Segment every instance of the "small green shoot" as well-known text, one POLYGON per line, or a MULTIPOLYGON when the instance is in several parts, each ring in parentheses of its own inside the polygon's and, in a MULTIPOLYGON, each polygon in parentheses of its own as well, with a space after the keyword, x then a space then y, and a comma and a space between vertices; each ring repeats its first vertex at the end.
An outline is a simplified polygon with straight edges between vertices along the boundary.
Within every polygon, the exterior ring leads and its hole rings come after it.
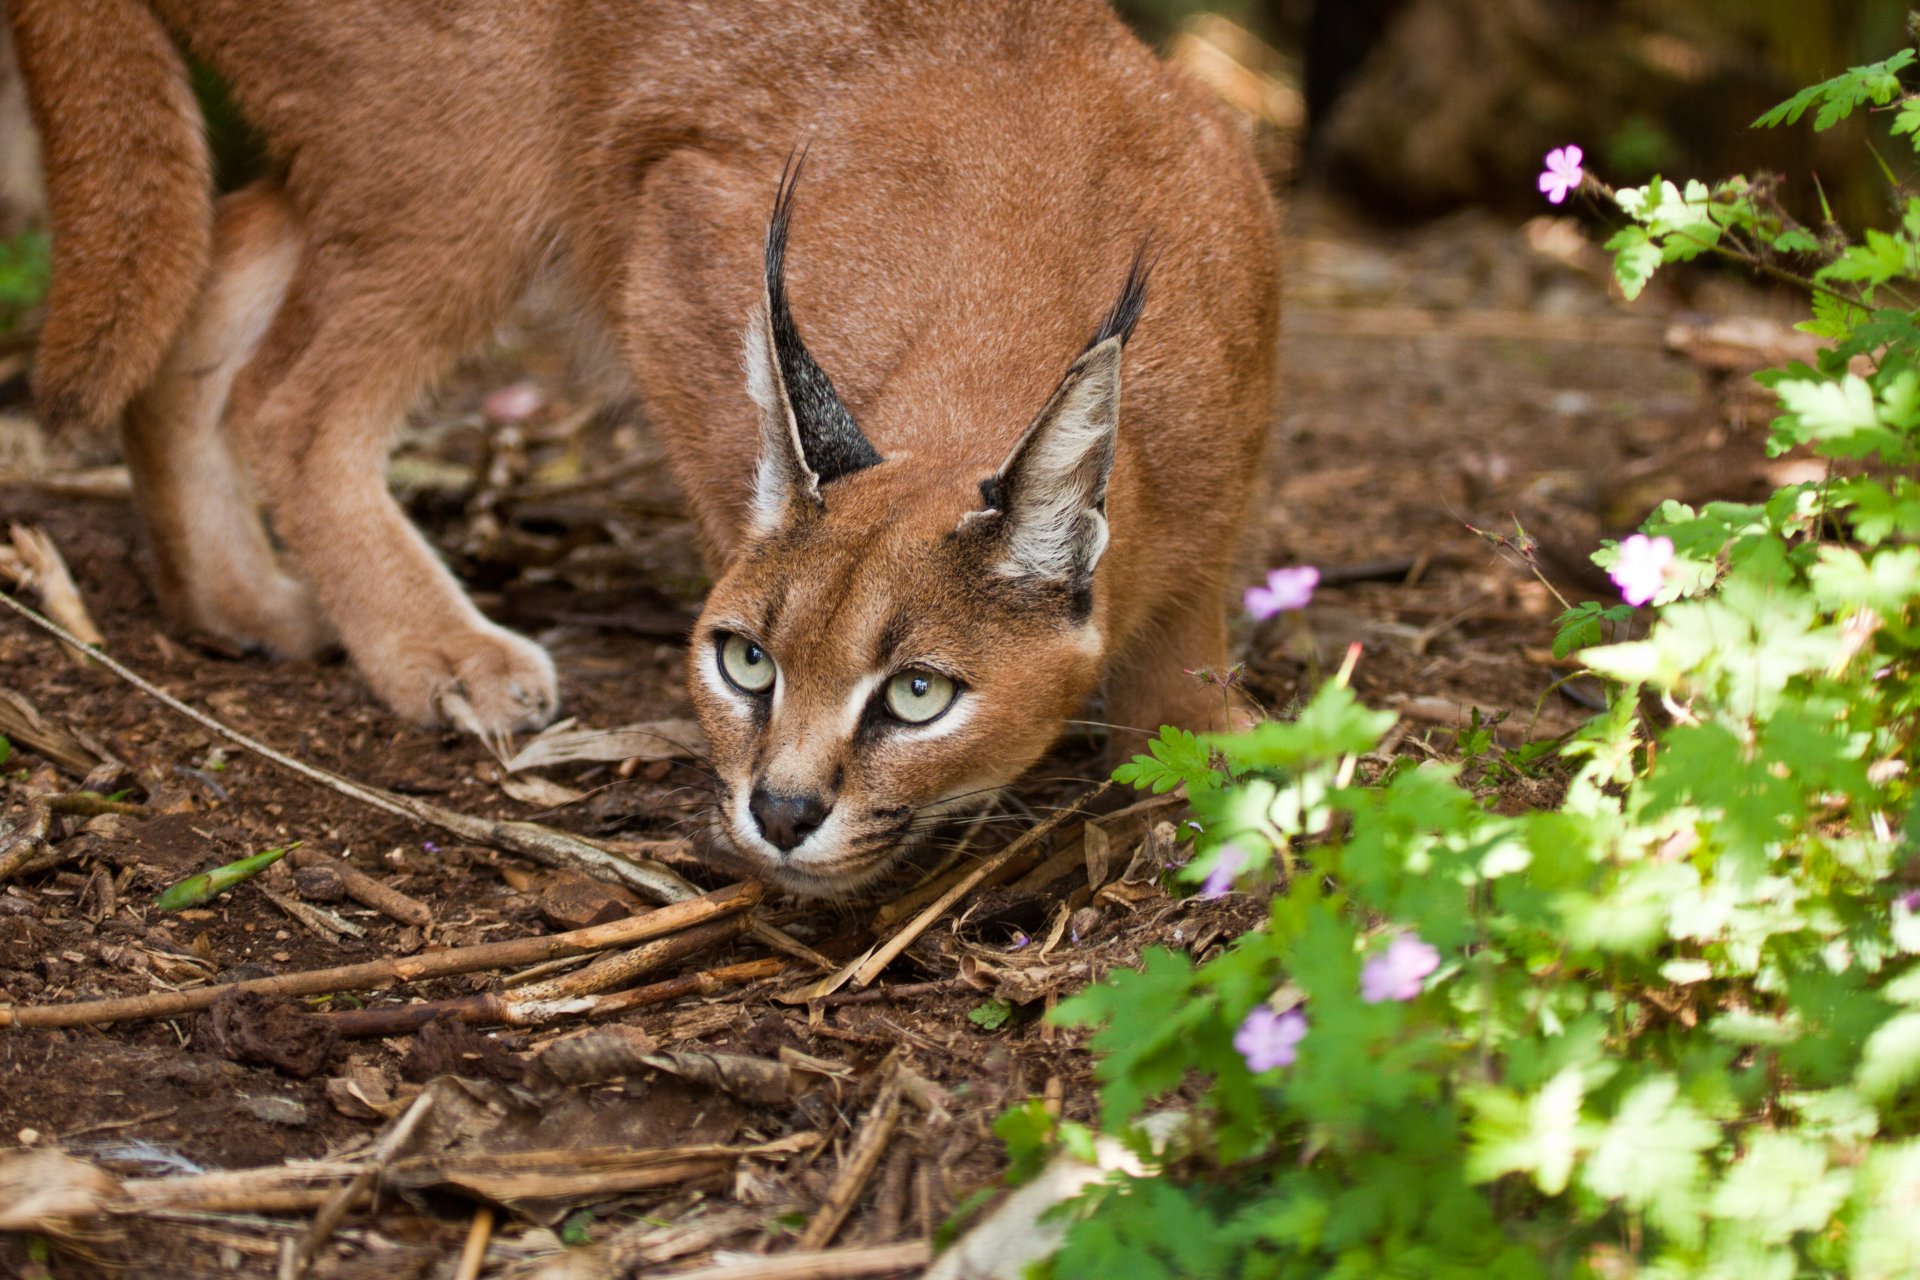
POLYGON ((260 873, 298 846, 297 842, 285 847, 268 849, 258 854, 194 875, 171 886, 156 896, 152 905, 160 911, 176 911, 204 905, 215 897, 260 873))

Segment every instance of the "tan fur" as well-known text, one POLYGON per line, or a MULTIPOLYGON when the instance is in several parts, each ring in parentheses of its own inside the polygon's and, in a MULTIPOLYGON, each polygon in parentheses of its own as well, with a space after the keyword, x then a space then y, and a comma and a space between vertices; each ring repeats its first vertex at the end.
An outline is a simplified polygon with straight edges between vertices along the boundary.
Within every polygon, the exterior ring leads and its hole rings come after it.
POLYGON ((337 633, 373 689, 404 715, 427 720, 470 706, 469 726, 492 734, 545 721, 556 702, 545 654, 482 619, 383 489, 390 430, 430 378, 484 334, 536 277, 558 276, 613 338, 688 497, 719 578, 692 644, 689 679, 727 796, 716 831, 761 872, 824 893, 880 875, 930 811, 1011 781, 1034 762, 1106 675, 1108 718, 1124 726, 1215 722, 1220 708, 1181 669, 1225 661, 1223 591, 1273 408, 1278 321, 1275 214, 1236 124, 1148 53, 1097 0, 783 1, 493 0, 10 0, 23 69, 45 137, 57 272, 38 378, 59 415, 106 420, 132 402, 128 439, 169 598, 194 623, 282 652, 309 652, 337 633), (981 481, 1001 467, 1089 339, 1142 243, 1156 256, 1146 312, 1121 361, 1119 419, 1089 616, 1036 603, 984 549, 981 481), (801 145, 809 157, 795 199, 786 288, 805 341, 884 462, 826 483, 774 526, 749 519, 763 424, 742 372, 742 339, 765 296, 758 257, 781 164, 801 145), (276 176, 212 214, 193 107, 163 28, 223 75, 280 163, 276 176), (963 675, 965 714, 922 731, 863 728, 884 658, 943 665, 963 675), (831 807, 819 832, 786 855, 759 839, 745 808, 755 790, 816 795, 831 807), (716 677, 714 636, 747 630, 780 665, 780 683, 756 712, 716 677), (257 520, 256 492, 291 556, 280 566, 257 520))

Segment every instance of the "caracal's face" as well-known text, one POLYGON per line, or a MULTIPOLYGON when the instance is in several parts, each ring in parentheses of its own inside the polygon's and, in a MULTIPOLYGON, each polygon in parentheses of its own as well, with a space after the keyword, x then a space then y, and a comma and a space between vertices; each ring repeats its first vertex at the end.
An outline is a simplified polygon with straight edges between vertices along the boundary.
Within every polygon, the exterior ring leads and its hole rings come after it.
POLYGON ((824 487, 825 510, 810 510, 742 547, 710 596, 694 634, 689 657, 689 688, 711 745, 720 790, 713 832, 719 853, 756 877, 811 896, 840 896, 882 879, 926 843, 942 817, 976 807, 1036 762, 1094 687, 1100 663, 1097 635, 1063 586, 1011 580, 993 569, 994 547, 965 520, 981 503, 975 485, 927 482, 911 456, 901 455, 824 487))

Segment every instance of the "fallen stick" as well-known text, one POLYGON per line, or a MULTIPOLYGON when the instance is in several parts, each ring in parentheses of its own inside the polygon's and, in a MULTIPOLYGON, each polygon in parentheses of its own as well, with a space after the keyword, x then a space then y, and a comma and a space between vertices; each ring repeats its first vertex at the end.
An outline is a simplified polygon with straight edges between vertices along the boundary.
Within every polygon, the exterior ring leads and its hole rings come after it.
POLYGON ((825 1199, 800 1236, 797 1247, 802 1250, 818 1250, 830 1244, 876 1169, 900 1117, 902 1083, 897 1050, 887 1061, 878 1093, 849 1147, 825 1199))
MULTIPOLYGON (((31 702, 14 690, 0 688, 0 734, 32 750, 71 773, 83 777, 98 765, 104 763, 120 763, 90 738, 77 733, 69 726, 50 723, 31 702)), ((0 599, 12 599, 0 594, 0 599)))
POLYGON ((816 1252, 797 1252, 772 1257, 748 1259, 692 1271, 674 1273, 669 1280, 850 1280, 855 1277, 881 1276, 924 1268, 934 1257, 929 1243, 916 1242, 816 1252))
POLYGON ((367 932, 365 928, 323 908, 294 899, 255 881, 255 886, 272 904, 305 929, 330 943, 338 944, 343 936, 365 937, 367 932))
MULTIPOLYGON (((612 878, 660 902, 677 902, 698 894, 698 889, 668 869, 630 861, 581 838, 533 823, 492 820, 462 813, 354 781, 291 757, 229 726, 169 694, 102 651, 91 649, 88 655, 113 674, 196 724, 299 776, 392 815, 424 822, 468 840, 515 852, 546 865, 576 867, 612 878)), ((84 646, 76 635, 9 595, 0 592, 0 603, 64 643, 84 646)))
MULTIPOLYGON (((170 709, 240 747, 307 780, 388 813, 431 825, 472 842, 517 853, 544 865, 579 869, 621 883, 656 902, 675 904, 699 896, 701 890, 663 865, 631 859, 596 842, 535 823, 484 819, 362 784, 291 757, 182 702, 103 652, 94 649, 89 655, 107 670, 170 709)), ((772 925, 756 920, 751 927, 756 939, 825 970, 834 967, 819 954, 772 925)), ((57 639, 76 644, 78 637, 2 591, 0 603, 57 639)))
POLYGON ((840 992, 820 997, 808 1003, 822 1008, 856 1004, 881 1002, 940 992, 970 986, 964 978, 955 976, 946 978, 914 983, 899 983, 852 992, 840 992))
POLYGON ((296 867, 330 872, 337 877, 346 894, 355 900, 401 923, 424 927, 432 921, 432 912, 426 904, 394 889, 350 864, 304 845, 293 851, 292 860, 296 867))
POLYGON ((26 868, 43 846, 50 828, 51 812, 44 803, 30 801, 26 811, 16 823, 10 824, 0 818, 0 885, 5 883, 26 868))
POLYGON ((395 981, 410 982, 483 970, 524 965, 548 959, 625 946, 663 936, 745 910, 758 902, 764 890, 750 881, 634 917, 565 933, 504 941, 239 982, 133 997, 44 1006, 0 1006, 0 1027, 70 1027, 143 1018, 164 1018, 204 1009, 227 993, 301 996, 380 987, 395 981))
POLYGON ((322 1205, 312 1225, 293 1249, 283 1255, 279 1280, 299 1280, 306 1273, 319 1249, 323 1246, 355 1203, 371 1194, 378 1179, 433 1107, 434 1094, 426 1091, 418 1097, 379 1140, 366 1165, 322 1205))
MULTIPOLYGON (((535 1027, 575 1018, 598 1017, 747 982, 783 970, 785 961, 763 960, 722 968, 612 995, 582 994, 528 998, 525 987, 502 992, 482 992, 448 999, 329 1013, 320 1016, 344 1038, 368 1038, 407 1034, 441 1018, 470 1024, 491 1023, 516 1027, 535 1027)), ((651 968, 661 967, 741 935, 747 924, 737 916, 677 933, 663 940, 634 947, 627 955, 645 955, 651 968)))
POLYGON ((475 1211, 453 1280, 478 1280, 493 1228, 493 1212, 490 1206, 483 1205, 475 1211))
POLYGON ((342 1181, 351 1179, 363 1167, 360 1161, 300 1163, 145 1179, 129 1179, 120 1184, 123 1200, 107 1207, 115 1213, 142 1214, 161 1210, 205 1212, 280 1212, 316 1209, 333 1195, 342 1181))
POLYGON ((907 924, 887 942, 876 949, 852 974, 851 983, 857 988, 867 987, 897 957, 970 890, 1002 867, 1020 857, 1069 818, 1080 812, 1110 790, 1115 785, 1110 779, 1061 809, 979 864, 967 877, 956 884, 907 924))

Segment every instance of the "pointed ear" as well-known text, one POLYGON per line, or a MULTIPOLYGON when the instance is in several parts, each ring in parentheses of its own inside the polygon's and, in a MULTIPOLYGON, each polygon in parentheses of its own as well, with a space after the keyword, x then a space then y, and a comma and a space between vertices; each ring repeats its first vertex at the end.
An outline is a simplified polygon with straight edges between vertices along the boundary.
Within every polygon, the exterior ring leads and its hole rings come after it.
POLYGON ((785 292, 784 264, 794 191, 804 162, 804 154, 790 160, 783 172, 765 242, 763 303, 747 332, 745 357, 749 391, 761 415, 761 450, 756 468, 751 512, 755 534, 763 534, 779 526, 795 508, 822 507, 821 486, 883 460, 839 400, 831 381, 801 341, 785 292))
POLYGON ((997 567, 1006 576, 1069 581, 1083 604, 1090 601, 1091 575, 1108 541, 1104 501, 1115 454, 1121 386, 1121 355, 1144 310, 1151 266, 1144 243, 1134 258, 1120 293, 1084 350, 997 473, 981 484, 986 509, 968 515, 962 523, 996 522, 1001 549, 997 567))
POLYGON ((1120 393, 1121 338, 1114 336, 1099 342, 1076 360, 1040 414, 1019 441, 997 474, 982 486, 990 507, 1001 515, 999 571, 1008 576, 1071 581, 1085 586, 1108 540, 1105 500, 1115 449, 1120 393))

